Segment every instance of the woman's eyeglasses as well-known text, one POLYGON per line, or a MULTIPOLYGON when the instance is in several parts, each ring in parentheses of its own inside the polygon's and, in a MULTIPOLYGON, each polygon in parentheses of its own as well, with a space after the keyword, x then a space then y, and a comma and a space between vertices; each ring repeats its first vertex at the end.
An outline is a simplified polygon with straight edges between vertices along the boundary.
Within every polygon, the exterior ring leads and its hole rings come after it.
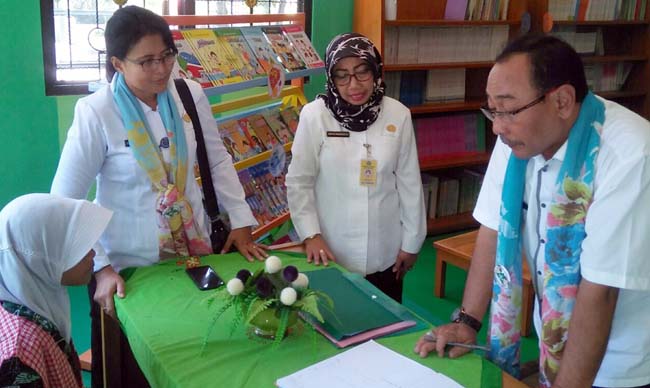
POLYGON ((368 80, 373 77, 373 71, 366 66, 363 67, 353 72, 354 73, 350 73, 343 71, 335 71, 332 76, 333 81, 336 86, 344 86, 350 83, 353 76, 359 82, 364 82, 368 80))
POLYGON ((176 58, 176 53, 171 50, 163 54, 161 58, 153 58, 142 60, 137 60, 139 61, 128 59, 130 58, 124 58, 128 61, 135 64, 140 65, 145 72, 151 72, 155 70, 158 66, 162 64, 166 66, 173 64, 176 58))

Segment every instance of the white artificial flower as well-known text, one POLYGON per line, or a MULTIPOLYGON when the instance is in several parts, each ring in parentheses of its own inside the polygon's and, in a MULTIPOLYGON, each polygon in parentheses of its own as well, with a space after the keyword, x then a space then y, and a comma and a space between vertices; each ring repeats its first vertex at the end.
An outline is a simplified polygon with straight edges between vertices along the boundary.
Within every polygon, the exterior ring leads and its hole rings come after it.
POLYGON ((299 273, 297 278, 290 284, 294 287, 299 288, 307 288, 309 281, 308 276, 303 273, 299 273))
POLYGON ((281 291, 280 298, 281 302, 285 305, 290 306, 296 302, 297 298, 297 294, 296 290, 290 287, 286 287, 281 291))
POLYGON ((227 289, 230 294, 234 296, 238 295, 243 292, 244 288, 244 285, 242 281, 238 278, 234 278, 227 282, 227 289))
POLYGON ((282 263, 280 259, 276 256, 269 256, 265 261, 265 268, 266 272, 272 274, 277 272, 281 270, 282 268, 282 263))

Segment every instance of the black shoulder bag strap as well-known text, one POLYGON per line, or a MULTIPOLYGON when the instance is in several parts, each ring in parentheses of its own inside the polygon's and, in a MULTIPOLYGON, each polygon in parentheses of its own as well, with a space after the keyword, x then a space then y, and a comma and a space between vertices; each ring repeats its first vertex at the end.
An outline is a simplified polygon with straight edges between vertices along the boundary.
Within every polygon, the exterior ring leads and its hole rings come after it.
POLYGON ((180 98, 186 111, 190 117, 194 128, 197 145, 197 157, 203 190, 204 198, 204 205, 212 226, 211 240, 214 253, 219 253, 225 243, 225 239, 228 233, 226 226, 219 218, 219 211, 217 198, 214 189, 204 137, 197 110, 189 88, 183 79, 174 79, 175 85, 180 98), (223 241, 215 241, 215 236, 219 240, 223 239, 223 241))

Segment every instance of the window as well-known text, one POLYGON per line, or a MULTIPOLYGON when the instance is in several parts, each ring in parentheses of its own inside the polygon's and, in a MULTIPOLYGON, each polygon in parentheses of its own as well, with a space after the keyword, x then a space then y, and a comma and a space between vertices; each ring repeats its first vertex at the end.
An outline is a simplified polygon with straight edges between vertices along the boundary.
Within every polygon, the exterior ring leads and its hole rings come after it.
MULTIPOLYGON (((88 94, 88 83, 104 81, 106 59, 104 53, 103 29, 106 22, 119 6, 112 0, 41 0, 41 16, 46 95, 88 94)), ((248 14, 250 10, 243 0, 129 0, 126 4, 144 7, 162 15, 194 14, 203 15, 248 14)), ((311 0, 258 0, 252 12, 256 14, 305 12, 307 32, 310 36, 311 14, 311 0)))

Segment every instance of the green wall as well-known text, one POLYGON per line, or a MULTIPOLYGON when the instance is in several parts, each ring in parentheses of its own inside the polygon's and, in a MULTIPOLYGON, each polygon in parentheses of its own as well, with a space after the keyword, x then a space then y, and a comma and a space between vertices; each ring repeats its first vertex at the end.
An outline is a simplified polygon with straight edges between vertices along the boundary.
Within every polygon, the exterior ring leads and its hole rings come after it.
POLYGON ((0 44, 0 67, 3 71, 0 80, 0 156, 0 207, 4 205, 16 196, 31 192, 48 192, 59 155, 58 122, 56 98, 45 97, 42 54, 39 2, 34 0, 3 0, 0 9, 0 24, 4 32, 0 44))
MULTIPOLYGON (((72 120, 73 108, 79 96, 45 97, 44 86, 39 2, 32 0, 2 0, 0 11, 0 24, 5 32, 12 31, 0 40, 1 68, 5 70, 4 76, 0 78, 0 133, 3 140, 0 145, 0 207, 19 195, 31 192, 48 192, 54 174, 65 135, 72 120)), ((312 40, 320 55, 324 55, 325 47, 335 35, 352 30, 353 0, 313 0, 312 29, 312 40)), ((305 87, 306 95, 310 100, 324 89, 325 76, 317 76, 305 87)))

